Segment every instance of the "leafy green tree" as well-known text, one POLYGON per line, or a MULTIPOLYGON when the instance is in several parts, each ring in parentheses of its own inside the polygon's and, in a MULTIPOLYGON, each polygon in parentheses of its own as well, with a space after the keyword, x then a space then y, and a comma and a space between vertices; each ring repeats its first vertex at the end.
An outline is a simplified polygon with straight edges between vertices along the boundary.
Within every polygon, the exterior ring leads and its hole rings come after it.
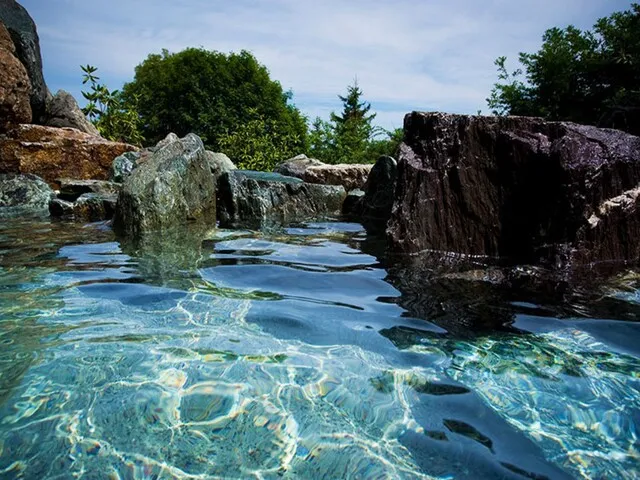
POLYGON ((545 32, 541 49, 535 53, 520 53, 519 60, 522 67, 509 74, 506 68, 506 57, 501 57, 496 60, 499 81, 494 86, 487 102, 494 114, 506 114, 540 116, 553 120, 568 120, 583 123, 620 128, 636 134, 640 133, 640 5, 632 4, 631 9, 598 20, 591 31, 582 31, 572 26, 563 29, 551 28, 545 32))
POLYGON ((83 108, 83 112, 96 127, 103 137, 113 141, 118 141, 141 145, 143 140, 140 130, 140 118, 135 108, 135 98, 129 103, 124 102, 120 90, 111 91, 103 84, 97 83, 100 79, 96 74, 97 68, 91 65, 81 66, 83 73, 83 84, 89 84, 89 91, 82 91, 83 97, 88 101, 87 105, 83 108))
POLYGON ((335 151, 335 135, 333 126, 331 123, 321 119, 320 117, 316 117, 309 132, 310 155, 314 158, 320 159, 328 163, 335 163, 336 152, 335 151))
POLYGON ((283 159, 290 158, 300 153, 301 138, 293 132, 289 132, 283 135, 279 130, 279 125, 275 120, 261 116, 257 112, 253 112, 256 117, 248 122, 238 126, 234 131, 225 133, 218 138, 221 151, 225 152, 236 165, 242 169, 270 171, 283 159))
MULTIPOLYGON (((298 152, 305 150, 307 130, 306 120, 297 108, 290 103, 292 96, 291 92, 284 92, 279 82, 270 79, 268 70, 248 51, 227 54, 195 48, 189 48, 178 53, 171 53, 164 49, 161 54, 151 54, 136 68, 134 81, 125 84, 123 91, 126 101, 137 101, 138 111, 143 121, 142 130, 147 142, 154 143, 162 139, 170 131, 182 136, 190 132, 198 134, 209 149, 222 151, 221 138, 228 147, 232 139, 236 141, 255 129, 262 122, 268 121, 273 147, 297 139, 297 144, 291 147, 298 152)), ((251 141, 264 142, 266 137, 262 136, 251 141)), ((283 151, 282 158, 287 158, 283 151)))

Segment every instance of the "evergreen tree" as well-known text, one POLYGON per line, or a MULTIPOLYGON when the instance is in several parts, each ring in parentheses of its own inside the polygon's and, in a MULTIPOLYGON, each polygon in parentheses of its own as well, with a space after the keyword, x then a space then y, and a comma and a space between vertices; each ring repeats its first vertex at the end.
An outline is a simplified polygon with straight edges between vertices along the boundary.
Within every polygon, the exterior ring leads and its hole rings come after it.
POLYGON ((337 163, 365 163, 372 160, 365 157, 369 143, 376 132, 372 122, 376 115, 375 113, 369 113, 372 105, 361 100, 363 93, 355 79, 354 84, 347 87, 347 96, 338 95, 343 104, 342 115, 330 114, 334 132, 337 163))

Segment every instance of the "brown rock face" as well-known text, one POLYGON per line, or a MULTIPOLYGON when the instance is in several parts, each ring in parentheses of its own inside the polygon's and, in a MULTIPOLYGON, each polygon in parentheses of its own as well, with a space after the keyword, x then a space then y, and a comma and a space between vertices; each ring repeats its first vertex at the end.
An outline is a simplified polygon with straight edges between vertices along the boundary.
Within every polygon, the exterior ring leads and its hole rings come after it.
POLYGON ((517 262, 562 264, 606 260, 635 260, 640 258, 640 213, 637 209, 640 199, 640 138, 619 131, 522 117, 478 117, 415 112, 405 116, 405 142, 401 145, 398 169, 398 182, 392 215, 387 232, 392 251, 407 253, 429 250, 508 258, 517 262))
POLYGON ((342 164, 332 165, 326 164, 318 166, 310 166, 305 170, 303 180, 308 183, 331 185, 342 185, 347 191, 355 189, 362 189, 366 181, 373 165, 365 164, 342 164))
POLYGON ((6 131, 11 125, 31 122, 32 114, 30 103, 31 85, 26 69, 15 55, 15 47, 8 31, 2 22, 0 22, 0 131, 6 131))
POLYGON ((0 139, 0 173, 30 173, 38 175, 54 186, 56 179, 63 178, 108 180, 113 159, 127 151, 137 150, 134 146, 122 143, 113 142, 69 128, 57 128, 32 125, 20 125, 7 133, 6 139, 0 139))

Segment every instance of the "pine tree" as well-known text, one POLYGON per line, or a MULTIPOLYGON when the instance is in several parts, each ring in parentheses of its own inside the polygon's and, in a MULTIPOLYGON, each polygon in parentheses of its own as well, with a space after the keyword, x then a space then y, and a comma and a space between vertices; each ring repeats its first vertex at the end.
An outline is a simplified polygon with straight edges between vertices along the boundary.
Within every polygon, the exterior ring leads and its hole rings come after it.
POLYGON ((368 145, 374 133, 372 122, 376 115, 375 113, 369 113, 371 106, 368 102, 360 101, 363 93, 355 79, 354 84, 347 87, 347 96, 338 95, 343 104, 343 110, 341 115, 331 114, 331 119, 333 123, 337 163, 364 163, 371 160, 364 158, 368 145))

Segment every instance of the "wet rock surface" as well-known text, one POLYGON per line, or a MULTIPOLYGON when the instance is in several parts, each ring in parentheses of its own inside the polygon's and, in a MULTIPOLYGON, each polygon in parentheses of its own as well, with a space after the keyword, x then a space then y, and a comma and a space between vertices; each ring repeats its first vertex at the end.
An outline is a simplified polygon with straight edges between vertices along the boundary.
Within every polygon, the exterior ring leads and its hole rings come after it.
POLYGON ((409 253, 431 250, 495 257, 506 257, 518 263, 544 263, 558 266, 605 260, 633 260, 640 257, 640 218, 636 210, 638 196, 635 192, 640 182, 640 138, 617 131, 568 123, 548 122, 539 119, 519 117, 482 117, 413 112, 405 117, 405 140, 400 149, 397 190, 388 232, 391 251, 409 253))
POLYGON ((4 217, 22 215, 37 214, 46 215, 49 203, 54 196, 54 192, 43 180, 34 175, 0 174, 0 218, 4 217))
POLYGON ((128 236, 137 236, 146 232, 169 229, 190 222, 215 223, 216 213, 216 194, 214 178, 210 170, 205 150, 200 138, 192 133, 182 139, 169 143, 158 149, 152 154, 127 177, 119 194, 113 226, 118 233, 128 236))
POLYGON ((281 226, 296 222, 307 221, 316 218, 336 216, 340 214, 343 202, 346 197, 346 190, 341 186, 308 184, 297 178, 284 176, 276 173, 270 173, 236 170, 225 174, 218 180, 218 217, 222 228, 252 228, 256 229, 281 226))
POLYGON ((0 139, 0 173, 31 173, 39 176, 52 185, 58 178, 69 178, 107 180, 114 158, 127 151, 137 150, 134 146, 122 143, 114 142, 70 128, 59 128, 34 125, 20 125, 7 133, 6 138, 0 139))

